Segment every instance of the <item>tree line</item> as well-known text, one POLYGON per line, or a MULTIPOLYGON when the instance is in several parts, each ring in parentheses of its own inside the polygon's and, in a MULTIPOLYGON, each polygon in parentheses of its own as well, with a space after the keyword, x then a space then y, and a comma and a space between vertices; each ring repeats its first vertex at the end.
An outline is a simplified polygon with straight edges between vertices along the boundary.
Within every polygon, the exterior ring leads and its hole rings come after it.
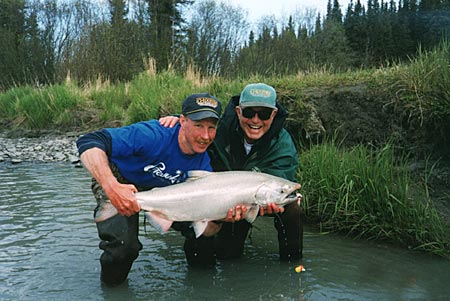
POLYGON ((114 0, 100 1, 78 0, 0 0, 0 90, 24 84, 41 85, 61 82, 68 76, 82 83, 91 81, 101 77, 115 82, 129 80, 138 73, 150 68, 156 71, 171 69, 183 72, 191 68, 203 76, 244 77, 256 74, 267 76, 280 76, 324 68, 335 71, 375 67, 394 61, 407 60, 415 56, 418 50, 431 49, 450 36, 450 0, 408 0, 390 1, 368 0, 364 4, 359 0, 352 0, 347 8, 342 8, 338 0, 328 0, 327 12, 323 16, 311 9, 296 11, 279 19, 269 16, 262 17, 253 29, 241 8, 213 0, 114 0))

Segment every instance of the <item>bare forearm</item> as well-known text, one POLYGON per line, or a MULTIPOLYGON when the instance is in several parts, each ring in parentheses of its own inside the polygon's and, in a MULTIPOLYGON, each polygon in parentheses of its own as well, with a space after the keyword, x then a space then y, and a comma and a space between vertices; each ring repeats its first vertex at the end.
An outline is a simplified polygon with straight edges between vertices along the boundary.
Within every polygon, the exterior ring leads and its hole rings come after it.
POLYGON ((140 210, 139 204, 136 201, 134 194, 137 190, 135 186, 131 184, 122 184, 117 181, 109 166, 108 158, 105 152, 99 148, 94 147, 83 152, 80 158, 83 164, 90 173, 98 182, 102 187, 107 196, 111 202, 117 209, 120 214, 128 216, 132 215, 140 210))
POLYGON ((92 148, 85 151, 80 157, 81 160, 86 169, 88 170, 92 177, 96 179, 97 181, 104 189, 112 185, 112 183, 117 182, 117 181, 111 170, 109 166, 108 158, 105 152, 99 148, 92 148))

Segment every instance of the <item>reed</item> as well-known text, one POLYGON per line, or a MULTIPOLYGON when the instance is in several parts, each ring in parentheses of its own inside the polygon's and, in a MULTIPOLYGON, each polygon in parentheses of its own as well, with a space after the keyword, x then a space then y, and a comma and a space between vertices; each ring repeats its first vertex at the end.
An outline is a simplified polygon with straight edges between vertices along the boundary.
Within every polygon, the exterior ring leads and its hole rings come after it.
POLYGON ((52 128, 63 125, 66 126, 77 126, 77 120, 76 114, 80 99, 78 96, 78 90, 72 86, 58 85, 54 85, 30 89, 29 87, 15 88, 2 95, 0 99, 2 110, 1 115, 7 115, 6 118, 13 120, 16 126, 21 126, 32 129, 45 129, 52 128))
POLYGON ((162 115, 166 115, 172 113, 180 113, 181 101, 187 96, 193 93, 194 87, 192 82, 185 79, 181 76, 169 71, 160 73, 156 76, 150 76, 142 75, 135 78, 130 84, 129 91, 131 102, 127 110, 127 122, 134 122, 156 118, 162 115))
POLYGON ((418 55, 407 64, 398 65, 396 70, 397 76, 396 88, 402 105, 408 113, 409 120, 418 122, 422 124, 434 125, 438 128, 447 123, 450 119, 450 43, 444 41, 437 47, 429 51, 419 50, 418 55))
POLYGON ((105 123, 109 122, 120 121, 121 124, 126 117, 126 111, 131 101, 127 88, 128 84, 119 84, 112 86, 108 85, 104 88, 100 88, 102 87, 97 84, 96 89, 90 92, 90 98, 93 102, 95 107, 99 109, 99 114, 98 118, 101 123, 105 123))
POLYGON ((409 163, 405 154, 397 154, 392 144, 387 144, 381 149, 373 149, 363 145, 359 145, 347 150, 340 147, 334 140, 318 146, 313 146, 300 156, 301 166, 299 173, 299 181, 303 184, 304 201, 303 205, 308 219, 318 223, 322 230, 343 232, 353 237, 386 241, 413 249, 426 251, 450 258, 450 236, 448 230, 449 225, 445 224, 432 204, 427 187, 427 177, 419 179, 409 171, 409 163))

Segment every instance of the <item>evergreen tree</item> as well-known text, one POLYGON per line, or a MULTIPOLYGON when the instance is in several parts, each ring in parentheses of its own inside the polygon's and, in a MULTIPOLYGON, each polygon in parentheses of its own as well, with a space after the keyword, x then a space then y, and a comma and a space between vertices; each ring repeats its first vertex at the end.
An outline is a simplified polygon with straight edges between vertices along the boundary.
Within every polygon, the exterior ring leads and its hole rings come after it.
POLYGON ((131 44, 129 40, 127 27, 128 23, 127 16, 128 12, 128 8, 125 0, 109 0, 110 18, 110 30, 108 30, 106 39, 107 43, 105 61, 104 68, 104 75, 114 81, 131 79, 130 68, 127 62, 130 58, 127 54, 127 49, 131 44))
POLYGON ((358 1, 356 3, 350 2, 348 9, 347 7, 346 17, 344 23, 345 34, 348 40, 349 46, 354 54, 353 60, 355 66, 368 66, 370 60, 368 54, 368 38, 367 17, 363 6, 362 5, 360 0, 356 0, 358 1))
POLYGON ((400 59, 405 60, 415 54, 415 42, 411 32, 410 24, 411 16, 409 11, 403 10, 399 6, 397 10, 395 2, 391 0, 389 12, 391 20, 392 28, 392 38, 394 45, 394 51, 392 54, 392 58, 396 58, 400 59))
POLYGON ((26 29, 25 12, 26 10, 25 1, 21 0, 16 1, 8 0, 0 0, 0 88, 4 89, 9 86, 26 82, 25 74, 26 68, 25 58, 26 56, 25 41, 26 29))
POLYGON ((37 11, 32 10, 26 22, 25 49, 26 53, 25 57, 25 61, 27 68, 26 73, 33 83, 41 84, 54 83, 55 67, 54 52, 47 53, 41 39, 41 32, 39 29, 37 18, 37 11))
POLYGON ((346 38, 344 26, 342 22, 342 13, 340 9, 338 1, 335 0, 331 6, 331 0, 329 0, 328 5, 327 17, 324 21, 323 29, 320 33, 315 35, 314 43, 316 47, 315 56, 316 62, 320 65, 324 65, 335 68, 337 70, 346 68, 351 65, 353 54, 346 38))
POLYGON ((194 2, 190 0, 147 0, 148 2, 150 21, 150 55, 155 58, 158 70, 162 70, 168 68, 170 64, 175 61, 175 55, 180 47, 182 47, 182 39, 185 33, 182 28, 184 21, 181 14, 181 10, 182 6, 191 4, 194 2))
POLYGON ((277 43, 277 48, 275 56, 277 63, 278 72, 285 74, 290 74, 295 73, 298 69, 301 58, 298 56, 299 50, 297 38, 295 34, 295 25, 292 16, 290 16, 288 22, 287 26, 283 29, 279 39, 277 43))
POLYGON ((448 1, 434 0, 421 0, 418 9, 418 20, 420 31, 419 29, 420 40, 422 45, 425 49, 429 49, 437 45, 442 40, 450 38, 450 11, 445 7, 448 7, 448 1))
POLYGON ((338 0, 334 0, 331 12, 329 19, 337 22, 340 23, 342 22, 342 19, 343 17, 339 2, 338 0))

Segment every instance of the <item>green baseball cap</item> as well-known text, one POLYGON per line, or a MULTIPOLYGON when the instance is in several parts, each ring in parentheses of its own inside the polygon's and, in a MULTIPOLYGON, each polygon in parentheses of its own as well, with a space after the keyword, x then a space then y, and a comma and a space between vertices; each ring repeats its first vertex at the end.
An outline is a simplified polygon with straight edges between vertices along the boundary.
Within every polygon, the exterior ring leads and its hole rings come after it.
POLYGON ((250 84, 245 87, 241 93, 240 98, 239 105, 244 108, 247 107, 266 107, 276 109, 276 92, 274 88, 266 84, 262 83, 257 83, 253 84, 250 84))

